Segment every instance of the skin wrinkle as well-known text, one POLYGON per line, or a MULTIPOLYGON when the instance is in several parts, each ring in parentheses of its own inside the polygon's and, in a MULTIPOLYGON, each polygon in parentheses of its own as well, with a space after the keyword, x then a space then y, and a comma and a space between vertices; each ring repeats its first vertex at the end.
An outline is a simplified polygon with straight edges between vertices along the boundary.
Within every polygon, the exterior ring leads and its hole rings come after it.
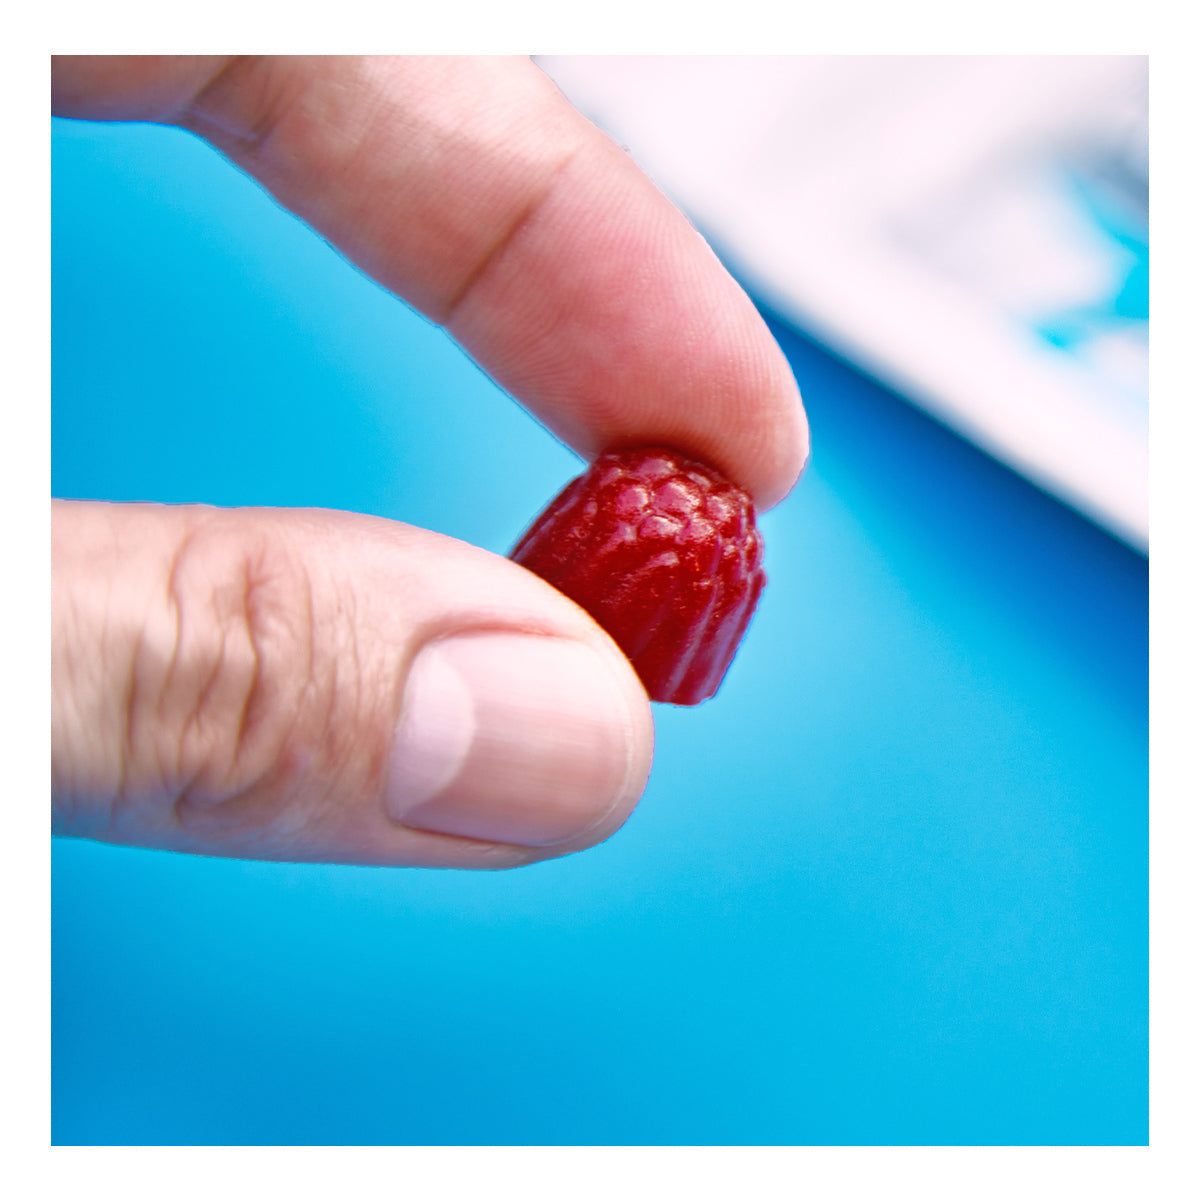
POLYGON ((545 181, 516 215, 507 228, 500 231, 475 264, 467 270, 465 277, 444 303, 440 312, 432 315, 432 319, 450 331, 457 315, 473 293, 476 285, 504 256, 506 251, 525 227, 533 222, 582 148, 577 144, 566 152, 551 169, 545 181))
MULTIPOLYGON (((179 613, 186 598, 190 608, 202 607, 205 624, 211 615, 222 639, 184 723, 174 781, 162 780, 176 824, 191 833, 204 832, 198 821, 245 834, 256 828, 265 835, 282 820, 287 827, 284 837, 293 836, 335 798, 343 764, 352 760, 346 749, 331 755, 324 786, 301 806, 288 806, 281 784, 289 773, 305 774, 313 748, 332 750, 330 735, 338 730, 338 655, 325 655, 328 671, 317 670, 317 602, 311 575, 288 556, 281 565, 271 561, 272 551, 259 540, 240 553, 233 563, 221 563, 222 516, 215 516, 187 533, 173 559, 168 592, 173 611, 179 613), (235 628, 244 632, 252 667, 235 723, 221 721, 206 735, 203 708, 228 671, 238 671, 240 666, 228 652, 235 628), (239 603, 234 613, 219 598, 231 566, 238 574, 239 603), (207 581, 198 596, 181 577, 198 564, 207 581), (271 621, 282 612, 290 613, 289 629, 278 635, 271 621), (294 600, 285 606, 276 604, 280 585, 294 600), (291 744, 297 750, 290 759, 281 751, 291 744), (262 736, 270 740, 263 755, 262 736), (282 689, 288 694, 270 698, 282 689)), ((174 642, 170 673, 179 676, 187 670, 183 632, 174 642)), ((356 643, 351 652, 356 674, 362 673, 356 643)))
MULTIPOLYGON (((262 545, 241 553, 236 561, 238 603, 235 611, 224 612, 219 592, 229 576, 222 564, 199 598, 192 594, 189 607, 204 609, 196 624, 202 635, 210 619, 220 642, 180 729, 174 779, 163 778, 162 791, 175 796, 170 806, 177 824, 186 828, 185 813, 213 811, 255 791, 262 783, 267 772, 256 772, 245 781, 239 779, 254 732, 259 728, 255 712, 262 694, 265 671, 262 638, 255 597, 266 586, 262 545), (204 719, 210 699, 232 670, 243 696, 235 721, 219 719, 215 724, 204 719), (237 633, 248 649, 249 677, 243 686, 236 678, 241 669, 237 654, 230 655, 231 638, 237 633), (226 776, 225 787, 219 786, 218 772, 226 776)), ((218 515, 190 529, 173 556, 169 589, 177 630, 170 667, 162 692, 167 693, 171 679, 182 674, 185 689, 188 666, 183 657, 184 641, 183 598, 188 592, 179 575, 194 566, 193 559, 207 565, 211 552, 201 539, 221 530, 218 515)), ((299 705, 286 709, 281 705, 279 711, 297 712, 299 705)), ((199 653, 210 653, 201 642, 199 653)))
POLYGON ((247 738, 247 728, 250 711, 262 685, 263 665, 257 639, 254 635, 254 623, 251 613, 251 603, 255 585, 249 564, 243 560, 244 579, 242 616, 253 660, 251 680, 239 713, 231 759, 235 771, 247 738))
MULTIPOLYGON (((156 709, 160 709, 163 697, 168 692, 175 677, 180 672, 184 632, 182 593, 179 576, 182 564, 188 556, 196 535, 196 527, 190 525, 172 553, 166 583, 167 610, 175 633, 171 640, 171 654, 166 667, 156 709)), ((181 780, 184 774, 183 758, 187 741, 181 736, 176 745, 175 780, 181 780)), ((133 676, 135 680, 140 673, 137 668, 139 655, 134 658, 133 676)), ((168 778, 161 768, 163 790, 168 791, 168 778)), ((155 724, 161 727, 165 724, 157 712, 155 724)), ((145 641, 144 632, 139 632, 139 645, 145 641)), ((177 810, 178 799, 173 807, 177 810)))
MULTIPOLYGON (((354 604, 339 600, 323 627, 336 629, 326 653, 318 655, 318 610, 331 607, 319 602, 311 575, 285 550, 282 564, 271 561, 271 552, 261 544, 243 558, 241 621, 254 657, 254 670, 232 742, 209 748, 175 803, 189 830, 196 831, 196 821, 230 822, 243 833, 255 828, 269 836, 273 828, 290 838, 337 808, 338 796, 363 763, 357 719, 346 720, 343 706, 350 705, 355 716, 364 713, 364 663, 357 634, 354 604), (229 786, 223 790, 204 780, 225 757, 230 761, 229 786), (303 797, 284 803, 289 778, 307 778, 309 786, 303 797), (288 619, 281 632, 272 621, 285 613, 288 619), (263 755, 261 734, 269 738, 268 755, 263 755), (255 759, 270 760, 264 769, 255 769, 255 759), (279 588, 289 600, 279 604, 279 588)), ((377 784, 382 777, 381 755, 369 737, 368 772, 377 784)))
POLYGON ((286 82, 290 73, 277 71, 264 56, 232 56, 212 77, 205 81, 166 119, 207 139, 218 133, 236 144, 241 151, 251 157, 262 155, 289 109, 295 102, 294 96, 272 102, 262 99, 252 108, 257 118, 248 125, 216 119, 216 106, 206 104, 206 99, 237 85, 236 77, 239 73, 261 81, 257 90, 260 96, 270 96, 272 82, 280 77, 286 82))
POLYGON ((319 748, 324 769, 315 774, 323 782, 320 791, 310 794, 301 814, 295 805, 276 814, 285 824, 290 838, 306 827, 317 830, 316 841, 320 843, 320 822, 337 813, 340 792, 348 774, 362 768, 367 792, 382 786, 383 755, 377 740, 368 736, 365 743, 369 753, 364 762, 362 733, 377 714, 364 708, 366 672, 358 634, 357 610, 353 595, 336 594, 329 624, 337 631, 330 641, 331 651, 319 662, 316 650, 317 610, 310 573, 303 571, 309 655, 304 671, 305 681, 300 702, 292 708, 295 716, 280 744, 300 746, 304 758, 277 756, 277 763, 285 764, 284 771, 295 770, 313 780, 311 769, 312 747, 319 748), (343 668, 348 666, 351 678, 347 679, 343 668), (349 720, 344 709, 352 710, 349 720))
MULTIPOLYGON (((130 765, 135 759, 134 743, 139 699, 137 663, 144 652, 146 637, 145 627, 141 626, 138 631, 130 659, 124 694, 122 735, 118 742, 118 771, 116 783, 109 801, 107 826, 110 832, 115 828, 117 807, 128 802, 130 765)), ((108 645, 107 614, 109 609, 106 605, 105 629, 102 633, 102 644, 108 645)))
MULTIPOLYGON (((321 733, 312 741, 327 748, 332 779, 338 779, 343 757, 336 747, 335 736, 340 726, 338 708, 341 686, 339 667, 342 658, 340 638, 332 639, 334 649, 327 667, 320 671, 316 641, 317 613, 311 574, 303 569, 305 608, 305 617, 308 627, 308 657, 305 667, 305 682, 302 699, 284 745, 291 743, 301 713, 314 706, 321 716, 317 724, 321 733)), ((333 615, 333 626, 341 629, 341 606, 339 602, 333 615)), ((319 799, 321 806, 327 806, 331 798, 330 789, 326 788, 319 799)), ((357 654, 355 654, 355 686, 358 686, 357 654)), ((302 735, 299 740, 302 744, 306 740, 302 735)))
MULTIPOLYGON (((254 669, 241 712, 230 756, 231 772, 236 780, 241 761, 249 754, 252 740, 274 711, 288 714, 287 723, 280 730, 275 740, 281 749, 296 741, 296 730, 314 692, 316 618, 311 577, 301 564, 299 572, 306 638, 289 640, 306 646, 306 658, 302 670, 303 683, 296 688, 296 701, 290 705, 278 700, 272 707, 268 694, 271 677, 286 679, 286 663, 280 668, 273 665, 281 660, 279 654, 271 655, 269 664, 267 649, 268 629, 262 617, 275 611, 269 599, 263 604, 257 601, 270 583, 265 547, 260 544, 252 562, 248 554, 243 561, 245 571, 242 616, 253 657, 254 669)), ((264 783, 280 761, 281 754, 271 754, 269 769, 256 775, 250 783, 233 789, 216 804, 222 804, 247 796, 264 783)))
MULTIPOLYGON (((121 736, 116 741, 116 767, 118 771, 115 789, 107 801, 107 827, 112 830, 115 819, 115 810, 122 793, 131 759, 126 738, 134 710, 134 681, 131 677, 118 706, 122 721, 121 736)), ((110 615, 114 606, 107 601, 103 607, 101 620, 100 645, 101 676, 107 673, 107 651, 114 641, 110 633, 110 615)), ((91 779, 72 779, 71 791, 73 802, 77 806, 76 798, 84 787, 91 787, 91 779)), ((86 629, 86 618, 79 618, 79 630, 86 629)), ((82 722, 83 714, 77 713, 77 720, 82 722)), ((73 605, 74 611, 78 612, 78 607, 73 605)), ((110 586, 109 595, 113 592, 110 586)))
MULTIPOLYGON (((222 629, 220 650, 194 705, 190 706, 188 714, 176 743, 176 762, 173 780, 163 780, 164 791, 176 793, 170 810, 176 825, 183 826, 179 810, 188 803, 189 795, 204 767, 203 761, 190 770, 185 760, 190 746, 188 734, 194 728, 198 733, 205 697, 210 693, 224 659, 226 635, 222 629)), ((181 540, 172 556, 167 588, 171 609, 175 616, 175 633, 171 656, 161 693, 167 693, 174 677, 186 669, 182 662, 184 640, 188 633, 184 626, 182 594, 179 577, 184 563, 189 560, 196 542, 197 528, 190 528, 181 540)), ((210 592, 210 607, 215 613, 216 607, 210 592)), ((157 723, 162 728, 168 724, 160 718, 157 723)))
MULTIPOLYGON (((318 654, 318 611, 330 609, 330 603, 319 604, 312 576, 301 564, 297 576, 306 638, 297 637, 293 626, 287 644, 304 645, 307 656, 301 669, 303 683, 298 686, 299 699, 286 707, 290 719, 278 738, 280 751, 274 755, 274 768, 262 782, 269 791, 278 791, 280 783, 293 775, 321 784, 318 791, 309 791, 304 804, 293 804, 258 820, 264 829, 283 820, 289 837, 306 827, 317 827, 332 814, 336 816, 341 793, 360 762, 364 727, 357 719, 362 710, 364 675, 353 602, 348 607, 340 598, 332 602, 331 618, 321 624, 336 631, 326 642, 326 654, 318 654), (349 701, 355 719, 347 720, 343 709, 349 701), (349 664, 353 678, 346 680, 342 668, 349 664)), ((368 763, 376 763, 379 754, 373 750, 368 763)), ((282 577, 285 585, 291 580, 286 570, 282 577)), ((367 737, 366 744, 372 746, 375 739, 367 737)))
MULTIPOLYGON (((210 664, 204 684, 198 691, 179 732, 173 778, 163 773, 163 791, 176 793, 172 809, 177 824, 182 824, 179 814, 181 808, 189 803, 190 797, 209 764, 207 754, 200 753, 193 765, 186 762, 190 751, 204 742, 203 715, 206 702, 226 670, 226 652, 229 636, 228 624, 221 618, 216 596, 217 585, 213 584, 207 591, 205 607, 213 616, 213 624, 220 637, 219 647, 210 664)), ((194 555, 203 555, 203 547, 197 548, 198 536, 210 526, 210 522, 202 522, 186 532, 173 555, 168 581, 168 591, 176 629, 171 658, 160 695, 168 694, 176 675, 183 675, 185 687, 188 665, 184 658, 184 643, 190 632, 185 623, 183 597, 187 594, 179 579, 186 563, 189 567, 194 555)), ((160 714, 157 725, 161 728, 169 725, 160 714)), ((202 619, 198 624, 202 630, 205 623, 202 619)))
MULTIPOLYGON (((227 625, 217 613, 215 622, 220 632, 220 647, 214 658, 206 680, 180 733, 175 777, 179 784, 175 807, 177 821, 179 806, 185 803, 197 776, 202 775, 205 764, 202 759, 190 779, 185 779, 185 765, 183 760, 190 741, 203 742, 203 713, 217 683, 222 677, 225 666, 229 634, 227 625)), ((177 640, 176 657, 178 657, 178 646, 184 636, 182 630, 177 640)), ((217 608, 214 602, 210 607, 217 608)))
POLYGON ((210 88, 218 85, 220 81, 251 56, 233 55, 224 57, 224 61, 208 78, 201 81, 189 94, 182 96, 171 110, 160 115, 157 119, 165 123, 183 124, 192 107, 203 93, 210 88))

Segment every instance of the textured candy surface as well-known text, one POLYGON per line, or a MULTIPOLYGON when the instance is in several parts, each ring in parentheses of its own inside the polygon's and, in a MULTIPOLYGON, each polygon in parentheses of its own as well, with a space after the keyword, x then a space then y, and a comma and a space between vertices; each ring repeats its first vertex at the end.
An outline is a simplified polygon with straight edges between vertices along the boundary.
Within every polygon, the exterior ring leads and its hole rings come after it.
POLYGON ((715 694, 735 654, 763 588, 762 545, 750 497, 711 468, 668 449, 655 447, 607 452, 551 502, 518 542, 510 557, 554 586, 589 612, 628 656, 652 700, 692 706, 715 694))

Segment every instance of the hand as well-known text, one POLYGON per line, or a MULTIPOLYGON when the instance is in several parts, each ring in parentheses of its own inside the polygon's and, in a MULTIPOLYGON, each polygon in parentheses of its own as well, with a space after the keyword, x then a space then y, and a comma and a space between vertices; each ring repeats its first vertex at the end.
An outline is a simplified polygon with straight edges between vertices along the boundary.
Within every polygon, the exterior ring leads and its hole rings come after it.
MULTIPOLYGON (((418 528, 349 513, 55 502, 52 523, 52 771, 54 832, 202 853, 276 859, 487 868, 512 866, 577 850, 608 837, 627 817, 645 785, 653 747, 650 709, 635 674, 604 632, 549 586, 506 559, 418 528)), ((52 103, 57 116, 171 122, 203 135, 380 282, 449 330, 487 371, 565 441, 590 458, 612 444, 666 442, 714 463, 768 508, 791 489, 807 456, 807 427, 789 367, 752 305, 693 229, 612 142, 581 117, 528 59, 159 58, 54 59, 52 103)))

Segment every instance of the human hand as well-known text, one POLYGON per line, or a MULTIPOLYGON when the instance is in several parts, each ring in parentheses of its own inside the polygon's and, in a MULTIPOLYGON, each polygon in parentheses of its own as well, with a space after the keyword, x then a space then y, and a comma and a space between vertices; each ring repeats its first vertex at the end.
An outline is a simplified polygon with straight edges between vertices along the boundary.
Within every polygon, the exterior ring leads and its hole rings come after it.
MULTIPOLYGON (((55 502, 52 520, 52 784, 54 832, 201 853, 277 859, 482 868, 513 866, 578 850, 608 837, 627 817, 645 785, 653 747, 650 707, 632 669, 607 636, 570 602, 523 568, 488 552, 412 526, 349 513, 55 502)), ((172 122, 207 138, 373 277, 448 329, 481 366, 566 442, 589 458, 614 444, 667 443, 714 464, 768 508, 789 491, 807 458, 807 426, 788 365, 750 302, 697 234, 613 143, 581 117, 528 59, 156 58, 54 59, 52 108, 58 116, 172 122)))

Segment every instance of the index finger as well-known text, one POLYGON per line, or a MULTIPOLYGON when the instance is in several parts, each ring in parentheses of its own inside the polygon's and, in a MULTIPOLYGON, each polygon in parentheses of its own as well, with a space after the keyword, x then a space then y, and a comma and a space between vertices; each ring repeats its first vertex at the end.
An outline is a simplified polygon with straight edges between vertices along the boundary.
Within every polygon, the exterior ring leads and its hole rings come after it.
POLYGON ((125 61, 55 63, 55 105, 60 114, 171 120, 209 139, 373 277, 446 327, 486 371, 564 440, 588 457, 621 444, 665 442, 710 461, 767 507, 781 499, 797 479, 809 451, 807 426, 791 370, 750 300, 684 218, 619 148, 575 110, 527 58, 320 58, 125 61))

